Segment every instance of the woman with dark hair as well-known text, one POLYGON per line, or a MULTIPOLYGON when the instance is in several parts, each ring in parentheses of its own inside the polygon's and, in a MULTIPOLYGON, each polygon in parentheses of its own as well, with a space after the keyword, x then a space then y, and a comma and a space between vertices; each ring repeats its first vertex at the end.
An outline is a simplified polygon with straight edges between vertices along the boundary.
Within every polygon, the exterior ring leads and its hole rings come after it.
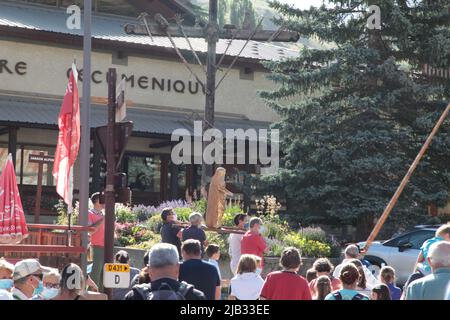
POLYGON ((313 300, 325 300, 325 298, 332 290, 332 286, 330 278, 327 276, 323 275, 319 277, 318 277, 315 282, 315 295, 313 296, 313 300))
POLYGON ((341 281, 343 288, 339 290, 332 292, 326 296, 325 300, 369 300, 368 297, 360 293, 356 290, 358 281, 360 277, 360 273, 355 265, 350 263, 347 263, 341 268, 339 277, 341 281))
POLYGON ((370 296, 372 287, 368 285, 364 270, 363 265, 361 261, 357 259, 353 259, 348 262, 352 264, 353 264, 357 267, 359 274, 359 279, 358 281, 356 290, 362 294, 367 295, 365 296, 370 296))
POLYGON ((384 284, 379 284, 372 289, 371 300, 392 300, 389 288, 384 284))
MULTIPOLYGON (((243 237, 243 234, 231 233, 228 239, 229 246, 230 264, 231 270, 235 276, 237 272, 238 265, 241 255, 241 241, 243 237)), ((247 215, 239 213, 234 217, 233 222, 236 228, 244 230, 244 226, 247 220, 247 215)))

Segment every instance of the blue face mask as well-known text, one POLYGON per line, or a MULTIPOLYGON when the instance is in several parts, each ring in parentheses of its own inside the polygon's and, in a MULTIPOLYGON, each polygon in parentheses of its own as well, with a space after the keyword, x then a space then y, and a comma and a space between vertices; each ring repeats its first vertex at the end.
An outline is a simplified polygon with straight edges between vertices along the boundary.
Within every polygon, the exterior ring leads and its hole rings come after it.
POLYGON ((39 284, 37 288, 36 287, 33 293, 33 297, 35 295, 39 295, 43 290, 44 289, 43 284, 43 282, 41 281, 39 281, 39 284))
POLYGON ((3 289, 8 290, 12 288, 13 286, 13 280, 11 279, 0 279, 0 289, 3 289))
POLYGON ((244 224, 244 229, 249 229, 249 222, 248 222, 244 224))
POLYGON ((255 270, 256 274, 260 275, 262 273, 262 269, 260 268, 256 268, 256 272, 255 270))
POLYGON ((44 299, 49 300, 55 298, 59 293, 59 289, 57 288, 44 288, 41 294, 41 295, 44 299))

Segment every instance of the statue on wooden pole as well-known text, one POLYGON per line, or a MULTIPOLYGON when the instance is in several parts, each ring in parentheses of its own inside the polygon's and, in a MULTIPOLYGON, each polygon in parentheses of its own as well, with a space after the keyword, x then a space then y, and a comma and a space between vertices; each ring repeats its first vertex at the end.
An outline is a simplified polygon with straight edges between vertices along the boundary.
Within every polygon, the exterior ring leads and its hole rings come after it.
POLYGON ((226 169, 222 167, 218 167, 216 170, 214 175, 211 179, 208 195, 206 219, 206 226, 210 228, 220 228, 222 224, 222 219, 225 209, 225 202, 227 194, 230 196, 234 194, 226 189, 225 177, 226 173, 226 169))

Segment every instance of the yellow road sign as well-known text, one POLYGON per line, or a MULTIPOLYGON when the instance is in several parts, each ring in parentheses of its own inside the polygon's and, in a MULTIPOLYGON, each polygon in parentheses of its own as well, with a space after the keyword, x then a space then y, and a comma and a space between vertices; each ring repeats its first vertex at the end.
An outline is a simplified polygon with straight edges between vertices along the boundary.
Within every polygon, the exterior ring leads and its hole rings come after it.
POLYGON ((128 264, 120 264, 106 263, 104 266, 104 270, 107 272, 130 272, 130 268, 128 264))

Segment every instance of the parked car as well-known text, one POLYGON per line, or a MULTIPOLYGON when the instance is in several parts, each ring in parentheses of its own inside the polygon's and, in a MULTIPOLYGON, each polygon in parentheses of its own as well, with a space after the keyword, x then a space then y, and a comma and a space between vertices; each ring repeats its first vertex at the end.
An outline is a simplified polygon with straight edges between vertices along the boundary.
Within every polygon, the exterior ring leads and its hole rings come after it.
MULTIPOLYGON (((425 241, 433 237, 439 225, 423 225, 414 227, 414 229, 410 231, 394 237, 388 240, 374 241, 370 247, 364 258, 365 259, 370 262, 371 266, 369 268, 377 278, 382 266, 387 265, 391 266, 396 270, 397 284, 402 285, 406 282, 409 276, 413 271, 414 265, 420 252, 420 248, 425 241)), ((357 243, 361 249, 365 246, 365 242, 357 243)))

